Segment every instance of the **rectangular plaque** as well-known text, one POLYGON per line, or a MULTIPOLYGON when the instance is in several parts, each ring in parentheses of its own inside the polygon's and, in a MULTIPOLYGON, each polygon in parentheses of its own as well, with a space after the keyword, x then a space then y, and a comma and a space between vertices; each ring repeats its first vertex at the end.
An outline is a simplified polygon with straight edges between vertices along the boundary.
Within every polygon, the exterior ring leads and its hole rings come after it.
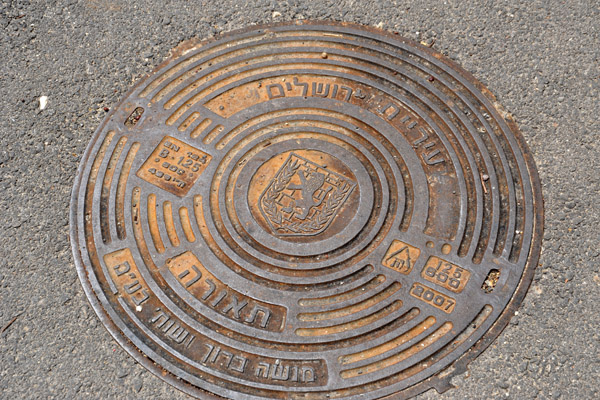
POLYGON ((206 153, 170 136, 165 136, 149 157, 138 171, 137 176, 152 184, 182 198, 187 193, 208 165, 212 157, 206 153))

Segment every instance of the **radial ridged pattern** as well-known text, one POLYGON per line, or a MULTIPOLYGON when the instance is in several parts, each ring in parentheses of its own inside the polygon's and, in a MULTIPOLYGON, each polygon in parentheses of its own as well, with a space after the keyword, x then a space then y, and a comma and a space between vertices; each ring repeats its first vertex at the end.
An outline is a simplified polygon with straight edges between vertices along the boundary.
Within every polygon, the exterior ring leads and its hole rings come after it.
POLYGON ((445 390, 452 375, 460 371, 500 333, 527 291, 539 254, 542 223, 541 195, 535 166, 514 123, 498 108, 491 94, 463 70, 432 50, 379 30, 344 24, 299 23, 250 29, 184 48, 132 91, 99 128, 83 159, 73 193, 72 210, 73 248, 82 284, 97 313, 114 337, 139 361, 162 378, 191 395, 252 399, 347 399, 406 398, 432 387, 445 390))

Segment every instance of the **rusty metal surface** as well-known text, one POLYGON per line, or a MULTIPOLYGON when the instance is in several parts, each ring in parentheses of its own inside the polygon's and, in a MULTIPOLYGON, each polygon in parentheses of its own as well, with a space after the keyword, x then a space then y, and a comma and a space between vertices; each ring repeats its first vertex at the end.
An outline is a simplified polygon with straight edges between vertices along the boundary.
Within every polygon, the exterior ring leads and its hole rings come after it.
POLYGON ((540 187, 534 163, 514 123, 496 105, 492 95, 469 74, 434 51, 383 31, 348 24, 301 23, 254 28, 185 48, 134 89, 100 126, 82 161, 72 197, 71 218, 73 252, 85 292, 107 329, 137 360, 166 381, 193 396, 256 399, 407 398, 433 387, 441 391, 450 387, 449 378, 462 370, 501 332, 526 293, 539 255, 543 215, 540 187))

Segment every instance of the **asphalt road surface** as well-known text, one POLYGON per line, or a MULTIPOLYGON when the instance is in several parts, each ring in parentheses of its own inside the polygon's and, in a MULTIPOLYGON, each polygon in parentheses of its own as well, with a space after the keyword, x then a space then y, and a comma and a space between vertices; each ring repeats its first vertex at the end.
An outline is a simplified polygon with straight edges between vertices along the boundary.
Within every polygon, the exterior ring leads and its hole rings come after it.
POLYGON ((334 1, 215 1, 83 0, 47 1, 1 0, 0 5, 0 261, 0 399, 74 398, 181 399, 188 398, 138 365, 108 334, 90 307, 79 282, 71 254, 68 222, 70 191, 82 153, 100 121, 132 85, 158 65, 179 42, 195 37, 204 38, 253 24, 308 18, 357 22, 389 29, 415 41, 435 41, 434 48, 456 61, 485 84, 515 117, 534 155, 542 181, 547 216, 542 255, 533 284, 519 312, 494 344, 471 364, 470 372, 452 379, 457 388, 440 395, 432 389, 419 399, 600 399, 600 5, 593 1, 405 1, 342 0, 334 1))

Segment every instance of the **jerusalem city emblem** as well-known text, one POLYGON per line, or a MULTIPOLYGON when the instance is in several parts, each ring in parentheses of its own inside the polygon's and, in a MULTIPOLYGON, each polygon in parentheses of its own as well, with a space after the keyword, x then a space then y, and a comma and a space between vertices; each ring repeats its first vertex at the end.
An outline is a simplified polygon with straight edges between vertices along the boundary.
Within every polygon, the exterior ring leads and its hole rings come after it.
POLYGON ((259 207, 274 234, 281 236, 308 236, 320 234, 327 229, 356 186, 356 182, 292 152, 261 195, 259 207))

